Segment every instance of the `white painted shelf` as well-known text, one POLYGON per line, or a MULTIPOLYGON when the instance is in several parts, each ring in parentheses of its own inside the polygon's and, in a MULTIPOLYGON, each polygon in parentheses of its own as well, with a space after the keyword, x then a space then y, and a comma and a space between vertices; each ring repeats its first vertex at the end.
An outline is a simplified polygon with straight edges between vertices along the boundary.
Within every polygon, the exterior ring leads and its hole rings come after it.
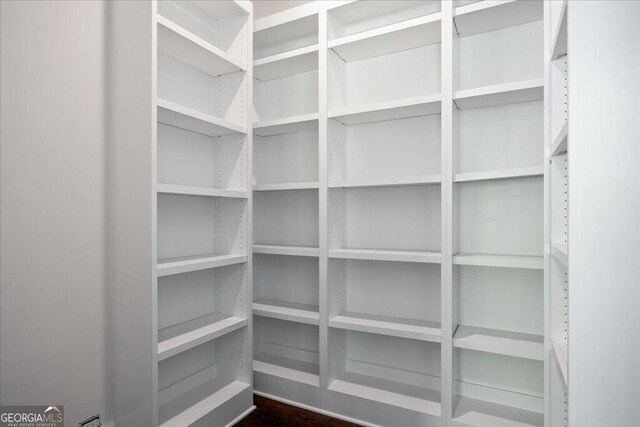
POLYGON ((569 122, 565 121, 562 127, 556 136, 555 136, 551 146, 551 152, 550 156, 555 156, 567 152, 568 146, 568 123, 569 122))
POLYGON ((333 328, 357 331, 425 341, 436 342, 441 342, 441 331, 440 324, 435 322, 425 321, 359 313, 347 312, 329 319, 329 326, 333 328))
POLYGON ((240 381, 234 381, 211 394, 207 394, 207 389, 211 387, 206 383, 190 392, 185 396, 180 396, 185 400, 189 400, 193 395, 197 396, 205 394, 201 400, 194 399, 196 403, 174 416, 163 422, 162 413, 167 410, 167 406, 180 406, 180 402, 170 402, 160 407, 160 427, 181 427, 193 424, 206 415, 214 411, 222 405, 246 390, 251 388, 251 385, 240 381))
POLYGON ((411 176, 393 177, 375 178, 338 181, 334 181, 329 183, 330 188, 376 187, 395 186, 420 185, 425 184, 437 184, 441 183, 441 175, 421 175, 419 176, 411 176))
POLYGON ((246 72, 246 66, 239 61, 218 48, 205 41, 161 15, 157 15, 158 33, 158 50, 178 60, 195 69, 212 76, 217 76, 240 71, 246 72))
POLYGON ((441 96, 437 94, 395 101, 364 105, 329 111, 328 116, 346 125, 354 125, 373 122, 414 117, 441 113, 441 96))
POLYGON ((267 136, 299 132, 315 129, 317 129, 318 123, 318 113, 310 113, 312 114, 307 114, 283 118, 271 120, 255 122, 253 125, 254 133, 259 136, 267 136))
POLYGON ((261 299, 253 302, 253 314, 259 316, 314 325, 319 325, 319 310, 318 306, 309 305, 280 301, 265 299, 261 299))
POLYGON ((552 340, 552 347, 555 361, 557 364, 561 374, 561 378, 563 382, 564 387, 567 388, 567 375, 568 371, 567 367, 568 363, 567 350, 567 340, 552 340))
POLYGON ((309 385, 319 387, 320 383, 319 372, 319 365, 264 353, 258 353, 254 356, 253 363, 253 371, 282 378, 286 380, 292 381, 309 385))
POLYGON ((526 167, 506 169, 486 171, 479 172, 459 173, 454 175, 454 181, 459 183, 466 182, 492 180, 518 178, 536 176, 541 176, 544 174, 544 170, 543 166, 534 166, 532 167, 526 167))
POLYGON ((246 326, 248 323, 247 319, 230 316, 204 326, 165 340, 158 343, 158 361, 161 361, 202 344, 239 329, 246 326))
POLYGON ((554 258, 565 266, 569 265, 568 264, 568 249, 566 243, 553 243, 551 246, 551 252, 554 258))
POLYGON ((329 41, 328 46, 346 62, 356 61, 441 42, 441 13, 436 13, 431 15, 425 16, 343 37, 329 41))
POLYGON ((417 251, 370 249, 343 248, 341 249, 331 249, 329 252, 329 258, 342 259, 370 260, 385 261, 413 262, 422 263, 441 263, 441 253, 433 251, 417 251))
POLYGON ((279 245, 268 245, 258 244, 253 246, 253 254, 264 254, 285 255, 294 256, 317 257, 319 256, 319 249, 315 247, 289 246, 279 245))
POLYGON ((486 0, 455 8, 453 13, 454 17, 454 28, 460 37, 465 37, 478 34, 527 23, 543 19, 543 2, 535 0, 522 1, 518 0, 497 1, 493 0, 486 0))
POLYGON ((454 96, 454 102, 459 109, 466 109, 492 107, 501 105, 518 103, 542 100, 544 95, 544 83, 543 79, 532 79, 530 80, 520 81, 476 88, 455 91, 454 96))
POLYGON ((555 0, 563 2, 562 3, 560 10, 559 18, 553 31, 553 38, 551 50, 551 60, 555 60, 567 54, 567 12, 568 0, 555 0))
POLYGON ((187 195, 192 196, 218 197, 235 198, 241 198, 246 199, 248 195, 247 191, 218 189, 206 187, 199 187, 179 185, 169 184, 157 184, 157 192, 161 194, 187 195))
POLYGON ((511 406, 507 406, 494 403, 465 397, 460 397, 454 405, 453 426, 480 426, 503 427, 542 427, 544 424, 544 416, 542 413, 530 411, 511 406))
POLYGON ((202 256, 188 257, 159 260, 157 264, 157 276, 160 277, 207 269, 243 263, 247 262, 247 255, 243 255, 227 254, 228 255, 202 256))
POLYGON ((254 77, 261 81, 271 80, 318 69, 318 44, 304 47, 259 59, 254 61, 254 77))
POLYGON ((296 182, 294 183, 288 183, 266 184, 256 184, 252 187, 254 191, 280 191, 291 190, 314 189, 319 189, 319 182, 296 182))
POLYGON ((440 396, 439 392, 425 388, 410 385, 349 372, 344 372, 340 377, 329 384, 328 389, 332 391, 405 409, 439 417, 441 413, 440 396))
POLYGON ((160 98, 157 99, 158 115, 157 120, 160 123, 213 137, 235 134, 246 134, 247 130, 244 126, 224 120, 214 116, 200 112, 160 98))
POLYGON ((470 326, 460 325, 455 332, 453 339, 453 346, 457 348, 474 350, 536 360, 544 360, 544 350, 543 337, 538 335, 527 334, 484 328, 470 326))
POLYGON ((542 256, 523 256, 501 255, 482 254, 462 253, 457 253, 453 258, 453 263, 456 265, 482 266, 495 267, 516 268, 533 269, 544 269, 544 260, 542 256))

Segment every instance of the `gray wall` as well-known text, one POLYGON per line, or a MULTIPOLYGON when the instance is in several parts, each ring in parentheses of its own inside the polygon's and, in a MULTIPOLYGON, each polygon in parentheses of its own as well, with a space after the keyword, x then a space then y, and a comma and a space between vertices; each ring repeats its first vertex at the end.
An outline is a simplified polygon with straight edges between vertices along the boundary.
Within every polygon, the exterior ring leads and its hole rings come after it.
POLYGON ((107 293, 106 138, 105 104, 106 98, 106 8, 104 2, 34 2, 0 1, 1 94, 0 201, 1 226, 0 287, 0 404, 63 404, 65 408, 67 425, 74 425, 92 415, 108 412, 107 360, 107 293))

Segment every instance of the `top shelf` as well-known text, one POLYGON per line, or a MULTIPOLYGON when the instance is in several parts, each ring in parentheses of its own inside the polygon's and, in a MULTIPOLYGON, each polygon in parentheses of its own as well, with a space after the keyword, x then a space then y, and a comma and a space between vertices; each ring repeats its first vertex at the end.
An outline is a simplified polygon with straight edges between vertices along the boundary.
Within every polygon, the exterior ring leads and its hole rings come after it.
POLYGON ((302 13, 298 15, 292 15, 296 19, 283 21, 277 20, 273 20, 278 17, 267 17, 255 22, 254 27, 254 58, 259 59, 307 46, 313 45, 318 43, 318 14, 317 12, 310 14, 302 13))
POLYGON ((340 38, 330 41, 328 46, 346 62, 352 62, 436 43, 441 42, 441 13, 437 13, 425 16, 340 38))
POLYGON ((505 28, 543 19, 543 2, 540 0, 508 0, 506 1, 486 0, 455 8, 453 13, 454 27, 459 37, 464 37, 505 28))
POLYGON ((562 0, 560 8, 558 21, 557 21, 555 30, 553 33, 553 43, 551 49, 552 54, 551 56, 551 60, 555 60, 562 56, 567 54, 567 10, 568 0, 562 0))
POLYGON ((161 15, 157 15, 158 33, 158 50, 163 53, 172 57, 182 62, 191 67, 214 77, 239 71, 247 71, 245 66, 222 50, 198 37, 190 32, 161 15))

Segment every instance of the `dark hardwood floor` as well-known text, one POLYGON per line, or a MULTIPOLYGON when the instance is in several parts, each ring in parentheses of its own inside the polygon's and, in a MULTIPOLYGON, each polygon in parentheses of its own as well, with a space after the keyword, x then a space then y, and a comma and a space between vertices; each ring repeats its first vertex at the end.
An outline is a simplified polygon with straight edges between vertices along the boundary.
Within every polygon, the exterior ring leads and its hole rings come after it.
POLYGON ((237 424, 238 427, 330 427, 359 427, 358 425, 333 418, 320 414, 302 409, 269 399, 260 396, 254 395, 254 402, 256 409, 249 415, 237 424))

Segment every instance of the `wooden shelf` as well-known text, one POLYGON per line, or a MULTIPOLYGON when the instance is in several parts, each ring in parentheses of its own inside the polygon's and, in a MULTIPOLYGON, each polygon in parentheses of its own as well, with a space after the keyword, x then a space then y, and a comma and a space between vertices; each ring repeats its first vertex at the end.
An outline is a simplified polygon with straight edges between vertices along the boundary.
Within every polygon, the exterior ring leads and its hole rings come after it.
POLYGON ((481 426, 504 427, 525 427, 529 426, 542 427, 544 424, 544 416, 542 413, 530 411, 518 408, 465 397, 459 397, 454 407, 453 426, 481 426))
POLYGON ((534 0, 526 1, 513 0, 501 1, 486 0, 462 6, 455 8, 453 14, 454 24, 454 28, 457 32, 459 37, 464 37, 487 32, 540 20, 543 20, 543 2, 534 0))
POLYGON ((239 329, 246 326, 248 323, 247 319, 232 316, 221 319, 210 324, 165 340, 158 343, 158 362, 202 344, 239 329))
POLYGON ((254 356, 253 363, 253 371, 281 378, 287 380, 310 385, 318 388, 320 384, 319 373, 319 365, 264 353, 259 353, 254 356))
POLYGON ((426 184, 437 184, 441 183, 441 175, 422 175, 418 176, 395 177, 373 178, 329 182, 329 188, 356 188, 395 186, 419 185, 426 184))
POLYGON ((318 125, 318 113, 307 114, 265 121, 254 122, 253 126, 254 134, 261 136, 269 136, 283 134, 306 131, 317 129, 318 125))
POLYGON ((347 312, 334 317, 329 320, 329 327, 378 334, 424 341, 437 342, 441 342, 441 329, 439 323, 376 315, 347 312))
POLYGON ((262 299, 253 302, 253 314, 259 316, 272 318, 289 321, 314 325, 319 325, 319 310, 318 306, 307 305, 266 299, 262 299))
POLYGON ((240 71, 246 71, 246 67, 237 60, 218 48, 205 41, 161 15, 157 15, 158 32, 157 36, 158 50, 163 53, 176 59, 195 69, 212 76, 217 76, 240 71))
POLYGON ((251 385, 240 381, 234 381, 211 394, 207 394, 208 382, 190 392, 186 396, 182 396, 186 400, 194 395, 198 397, 202 396, 202 399, 194 399, 196 403, 165 421, 163 421, 162 413, 167 411, 168 407, 175 405, 180 407, 179 402, 169 402, 160 407, 160 417, 161 427, 180 427, 193 424, 206 415, 210 413, 251 387, 251 385))
POLYGON ((359 374, 346 372, 329 384, 328 389, 332 391, 417 412, 438 417, 441 415, 440 395, 437 391, 402 383, 385 380, 359 374))
POLYGON ((205 256, 199 256, 159 260, 157 264, 157 277, 160 277, 214 268, 243 263, 247 262, 247 255, 241 255, 227 254, 229 255, 205 256))
POLYGON ((261 81, 271 80, 318 69, 318 52, 319 48, 317 44, 309 46, 255 60, 254 63, 254 77, 261 81))
POLYGON ((350 249, 344 248, 342 249, 333 249, 329 251, 329 258, 340 259, 370 260, 387 261, 411 262, 424 263, 441 263, 441 253, 433 251, 415 251, 393 250, 361 249, 350 249))
POLYGON ((213 137, 235 134, 246 134, 247 130, 245 127, 219 118, 214 116, 199 112, 190 108, 159 98, 157 100, 158 115, 157 120, 160 123, 179 128, 189 131, 213 137))
POLYGON ((253 254, 264 254, 285 255, 294 256, 319 257, 319 249, 315 247, 287 246, 281 245, 267 245, 259 244, 253 246, 253 254))
POLYGON ((563 384, 565 388, 567 387, 568 373, 567 341, 565 340, 552 340, 552 347, 555 360, 560 371, 563 384))
POLYGON ((544 168, 541 166, 536 166, 532 167, 525 167, 478 172, 462 173, 454 174, 454 181, 459 183, 466 182, 492 180, 521 178, 535 176, 542 176, 544 173, 544 168))
POLYGON ((329 111, 328 116, 341 122, 346 125, 353 125, 374 122, 414 117, 441 113, 441 98, 440 94, 436 94, 395 101, 385 102, 329 111))
POLYGON ((542 256, 522 256, 500 255, 483 254, 463 253, 456 253, 453 258, 453 263, 456 265, 482 266, 495 267, 516 268, 533 269, 544 269, 544 260, 542 256))
POLYGON ((474 350, 536 360, 544 360, 544 350, 543 337, 538 335, 526 334, 470 326, 460 325, 455 332, 453 339, 453 346, 457 348, 474 350))
POLYGON ((413 19, 379 28, 374 29, 343 37, 329 41, 328 46, 346 62, 352 62, 441 42, 441 16, 440 12, 434 14, 413 19))
POLYGON ((553 38, 551 50, 551 60, 555 60, 567 54, 567 12, 568 0, 558 0, 562 2, 561 6, 558 21, 557 21, 555 30, 553 32, 553 38))
POLYGON ((277 191, 294 190, 315 189, 319 188, 319 182, 297 182, 295 183, 289 183, 267 184, 257 184, 253 186, 253 191, 277 191))
POLYGON ((521 81, 495 85, 455 91, 454 96, 454 102, 458 109, 463 109, 482 108, 510 104, 542 100, 544 95, 544 83, 543 79, 530 79, 532 80, 521 81))
POLYGON ((550 156, 555 156, 567 152, 568 148, 568 123, 569 122, 565 121, 562 127, 554 139, 551 146, 551 152, 550 156))
POLYGON ((234 190, 229 190, 210 188, 168 184, 157 184, 157 193, 162 194, 187 195, 192 196, 217 197, 236 198, 246 199, 248 197, 248 193, 244 191, 234 190))
POLYGON ((568 263, 568 249, 566 243, 553 243, 551 246, 551 252, 552 256, 562 264, 567 267, 568 263))

